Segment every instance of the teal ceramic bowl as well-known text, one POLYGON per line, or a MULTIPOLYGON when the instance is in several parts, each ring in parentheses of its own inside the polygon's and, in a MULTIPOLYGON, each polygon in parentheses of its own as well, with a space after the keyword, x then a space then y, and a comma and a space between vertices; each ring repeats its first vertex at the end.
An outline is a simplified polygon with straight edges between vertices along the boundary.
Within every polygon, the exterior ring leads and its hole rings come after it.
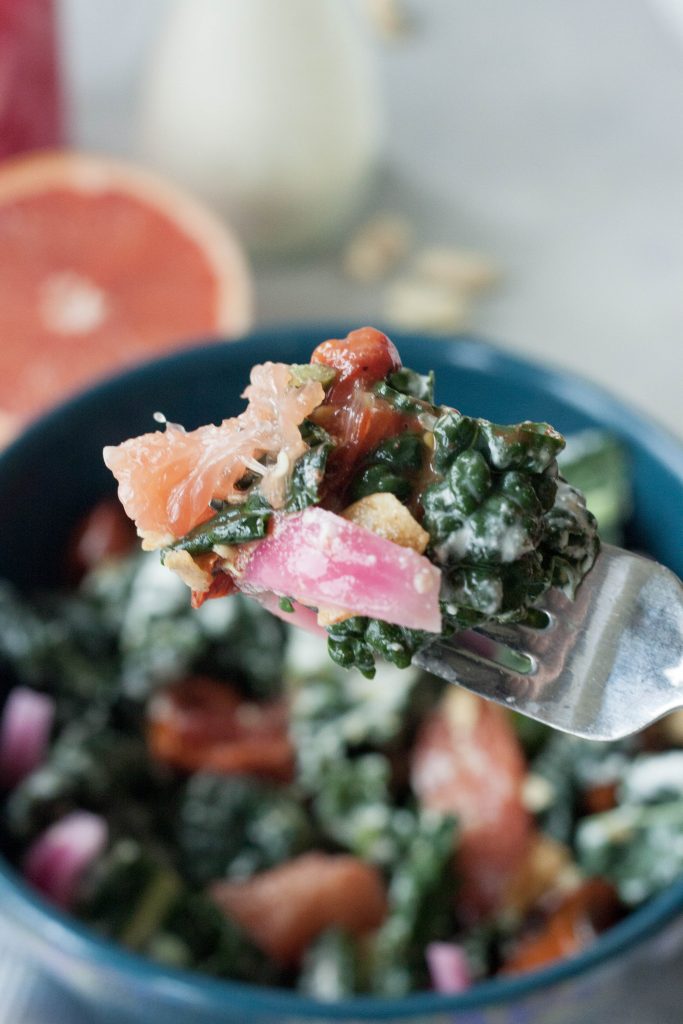
MULTIPOLYGON (((68 1024, 99 1020, 120 1024, 227 1024, 343 1021, 347 1024, 376 1021, 422 1024, 586 1024, 590 1021, 679 1021, 679 1001, 668 998, 683 951, 683 879, 607 933, 580 956, 526 976, 488 981, 457 997, 423 992, 400 1000, 357 999, 327 1006, 288 992, 217 981, 194 974, 164 970, 101 939, 41 901, 0 857, 0 933, 10 937, 13 953, 69 994, 76 1014, 61 1018, 68 1024)), ((335 324, 262 330, 238 342, 197 347, 127 372, 88 391, 41 419, 0 456, 0 574, 25 588, 57 578, 55 554, 82 513, 114 486, 100 459, 102 446, 151 429, 155 410, 190 428, 237 412, 251 364, 269 359, 302 363, 321 340, 346 333, 347 326, 335 324)), ((628 540, 683 575, 683 447, 661 429, 598 388, 578 378, 510 356, 483 342, 466 338, 432 340, 393 333, 406 365, 436 372, 438 400, 502 422, 530 418, 550 421, 565 433, 591 426, 606 427, 621 437, 630 452, 634 481, 634 509, 628 540)))

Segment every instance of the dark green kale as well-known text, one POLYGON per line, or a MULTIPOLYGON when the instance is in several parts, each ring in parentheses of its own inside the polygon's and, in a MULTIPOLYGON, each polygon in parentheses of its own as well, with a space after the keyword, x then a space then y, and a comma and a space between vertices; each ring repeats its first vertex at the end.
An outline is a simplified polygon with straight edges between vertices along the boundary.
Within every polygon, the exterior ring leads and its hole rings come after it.
POLYGON ((402 367, 388 376, 388 383, 391 388, 400 393, 430 404, 434 403, 434 371, 422 375, 406 367, 402 367))
POLYGON ((458 826, 453 818, 426 811, 416 814, 408 810, 396 811, 394 818, 396 828, 400 825, 397 837, 401 851, 390 879, 388 892, 389 910, 387 918, 373 939, 370 955, 371 971, 370 988, 377 995, 397 997, 429 986, 429 978, 424 955, 428 942, 448 938, 454 930, 454 902, 456 880, 452 865, 458 826))
POLYGON ((282 672, 287 627, 253 602, 236 594, 228 600, 208 602, 196 611, 190 607, 186 587, 179 578, 162 567, 153 552, 139 559, 138 568, 129 593, 120 631, 119 650, 122 690, 132 699, 144 701, 157 686, 180 680, 193 673, 203 673, 236 684, 248 696, 264 699, 282 692, 282 672), (252 643, 254 635, 259 637, 259 644, 252 643))
POLYGON ((411 663, 413 654, 428 641, 431 635, 424 632, 390 624, 383 621, 364 617, 353 617, 327 628, 328 638, 328 651, 332 660, 343 668, 357 668, 367 679, 373 679, 376 670, 375 658, 379 657, 400 668, 407 668, 411 663))
POLYGON ((392 833, 393 797, 391 790, 391 766, 387 756, 374 752, 343 758, 322 768, 312 802, 312 813, 323 834, 350 852, 372 863, 385 864, 393 862, 397 855, 395 837, 392 833))
POLYGON ((150 937, 144 953, 169 965, 180 966, 221 978, 243 980, 251 984, 274 985, 281 981, 277 967, 262 951, 255 946, 237 923, 229 918, 206 896, 184 890, 179 895, 158 932, 150 937))
POLYGON ((380 665, 375 679, 371 682, 358 673, 343 677, 332 669, 326 674, 320 673, 305 679, 296 690, 292 699, 291 735, 297 752, 299 782, 308 793, 320 791, 320 779, 331 777, 343 760, 371 749, 385 751, 401 745, 412 723, 414 703, 421 686, 419 673, 415 671, 399 673, 390 666, 380 665))
POLYGON ((413 493, 417 476, 422 468, 427 450, 421 433, 405 432, 383 442, 372 451, 355 477, 350 492, 350 499, 355 500, 375 493, 390 492, 402 501, 407 501, 413 493))
MULTIPOLYGON (((392 386, 384 381, 374 390, 407 414, 416 414, 424 427, 431 409, 431 482, 421 495, 415 488, 422 485, 428 449, 424 439, 430 432, 404 434, 384 442, 368 456, 353 482, 351 496, 355 499, 380 491, 390 491, 414 510, 431 539, 426 555, 442 570, 441 606, 444 635, 491 620, 521 622, 549 586, 560 587, 571 596, 594 561, 598 548, 595 518, 587 511, 582 495, 558 475, 557 459, 565 440, 547 424, 526 421, 509 427, 466 416, 454 410, 429 406, 411 393, 392 397, 392 386)), ((344 667, 355 666, 371 677, 377 655, 401 666, 409 664, 415 652, 430 639, 430 635, 359 616, 328 628, 330 657, 344 667)))
POLYGON ((186 784, 182 795, 176 832, 179 861, 184 876, 199 887, 222 878, 244 878, 296 856, 313 846, 315 836, 308 816, 298 797, 287 787, 270 784, 246 777, 230 777, 199 773, 191 777, 186 784))
POLYGON ((275 980, 272 968, 235 923, 230 921, 207 897, 189 890, 161 852, 130 838, 117 840, 91 871, 84 884, 77 910, 79 915, 100 933, 134 950, 170 966, 192 969, 219 976, 271 983, 275 980))
POLYGON ((79 709, 97 704, 105 706, 116 698, 116 634, 103 619, 96 605, 85 595, 76 593, 43 595, 31 606, 8 584, 0 584, 0 664, 6 674, 16 682, 50 692, 57 699, 57 718, 60 722, 70 719, 79 709))
POLYGON ((321 486, 325 475, 328 457, 334 446, 334 442, 327 432, 305 420, 300 429, 303 438, 309 446, 308 450, 295 461, 289 485, 288 493, 284 508, 286 512, 300 511, 319 502, 321 497, 321 486))
POLYGON ((584 793, 594 786, 616 781, 626 766, 630 741, 621 741, 617 743, 605 743, 585 740, 552 731, 530 764, 531 775, 543 779, 548 788, 548 798, 545 806, 539 810, 538 819, 541 829, 553 838, 567 845, 572 845, 576 818, 581 811, 584 793))
POLYGON ((587 506, 596 518, 601 537, 606 543, 623 544, 625 522, 631 514, 632 500, 629 460, 625 449, 616 437, 597 429, 588 429, 567 438, 567 446, 558 459, 561 474, 574 487, 584 494, 587 506))
POLYGON ((167 553, 171 551, 187 551, 190 555, 195 556, 212 551, 215 545, 236 545, 260 539, 266 535, 273 509, 257 491, 253 491, 241 505, 227 505, 208 520, 198 525, 182 538, 163 550, 161 556, 163 562, 167 553))
POLYGON ((164 773, 149 760, 143 736, 115 730, 107 723, 84 717, 65 728, 51 749, 47 760, 12 791, 4 806, 4 822, 7 833, 15 842, 28 843, 40 832, 68 812, 80 808, 111 814, 112 820, 132 818, 137 828, 151 835, 160 823, 159 804, 163 803, 168 812, 168 794, 164 773), (111 806, 112 792, 119 797, 115 805, 111 806))
POLYGON ((404 370, 392 375, 389 380, 381 381, 373 386, 373 392, 389 404, 395 410, 408 416, 416 416, 426 425, 433 422, 433 406, 430 398, 420 398, 421 394, 426 395, 430 394, 432 381, 410 371, 404 370), (419 381, 430 382, 422 385, 419 381), (405 387, 406 391, 398 389, 405 387))

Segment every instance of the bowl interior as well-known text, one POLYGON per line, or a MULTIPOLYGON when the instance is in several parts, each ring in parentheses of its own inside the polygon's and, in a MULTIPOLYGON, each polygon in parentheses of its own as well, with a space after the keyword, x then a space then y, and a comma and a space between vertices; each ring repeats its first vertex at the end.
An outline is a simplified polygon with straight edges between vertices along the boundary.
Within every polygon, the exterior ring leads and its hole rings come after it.
MULTIPOLYGON (((113 481, 102 461, 102 447, 155 428, 152 415, 156 410, 189 428, 233 414, 243 407, 240 398, 252 364, 270 359, 303 363, 320 340, 345 333, 345 326, 335 325, 265 330, 239 342, 212 344, 168 357, 108 381, 46 416, 0 456, 0 506, 3 510, 3 527, 0 539, 0 575, 27 589, 57 581, 61 570, 58 554, 76 520, 100 497, 114 490, 113 481)), ((507 355, 486 344, 468 338, 430 341, 393 332, 405 364, 421 371, 436 370, 437 399, 473 414, 504 422, 526 419, 547 420, 566 434, 590 426, 604 426, 622 437, 631 456, 635 494, 629 541, 683 575, 683 546, 680 541, 680 524, 683 519, 683 448, 660 429, 589 383, 507 355)), ((636 912, 628 930, 628 943, 639 940, 636 912)), ((522 984, 491 983, 502 990, 534 986, 532 978, 522 984)), ((643 918, 643 929, 653 930, 652 908, 643 918)))

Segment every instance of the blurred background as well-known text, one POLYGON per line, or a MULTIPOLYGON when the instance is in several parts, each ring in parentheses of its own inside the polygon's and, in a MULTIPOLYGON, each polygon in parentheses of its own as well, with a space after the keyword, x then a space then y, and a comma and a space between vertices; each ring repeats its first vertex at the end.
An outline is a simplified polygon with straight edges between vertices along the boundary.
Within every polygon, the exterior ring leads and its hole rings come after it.
MULTIPOLYGON (((570 368, 604 384, 683 436, 683 131, 683 7, 678 0, 576 0, 572 3, 428 0, 401 3, 381 0, 134 0, 0 0, 0 149, 5 153, 54 143, 132 160, 182 184, 233 230, 247 253, 253 282, 252 323, 340 320, 438 332, 473 331, 515 350, 570 368)), ((25 360, 45 358, 28 325, 16 334, 25 360)), ((6 364, 17 318, 0 313, 6 364)), ((7 273, 10 256, 0 263, 0 298, 7 273)), ((123 359, 110 337, 111 362, 123 359)), ((136 268, 136 289, 144 291, 145 279, 136 268)))

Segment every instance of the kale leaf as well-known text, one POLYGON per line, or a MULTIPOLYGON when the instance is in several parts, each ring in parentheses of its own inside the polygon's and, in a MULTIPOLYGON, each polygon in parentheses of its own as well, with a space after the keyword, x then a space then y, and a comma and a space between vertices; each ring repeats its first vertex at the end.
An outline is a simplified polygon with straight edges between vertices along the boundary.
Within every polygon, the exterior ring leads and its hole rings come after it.
POLYGON ((417 814, 404 808, 396 812, 394 819, 401 851, 390 879, 388 892, 389 914, 376 935, 371 948, 371 990, 378 995, 397 997, 428 986, 428 971, 425 959, 426 946, 429 942, 449 937, 454 927, 453 911, 456 880, 452 865, 458 826, 454 818, 423 810, 417 814))
POLYGON ((236 545, 260 539, 266 535, 273 509, 257 491, 253 491, 243 503, 238 505, 227 505, 208 520, 198 525, 182 538, 163 550, 161 556, 163 562, 166 554, 170 551, 187 551, 192 557, 209 552, 217 545, 236 545))
POLYGON ((246 878, 259 871, 272 867, 305 851, 313 845, 315 836, 306 812, 297 796, 286 787, 270 784, 246 777, 231 777, 199 773, 191 777, 186 784, 181 799, 176 833, 181 867, 185 876, 194 884, 200 886, 222 878, 246 878))
POLYGON ((325 475, 328 457, 334 446, 334 442, 327 431, 305 420, 300 429, 303 437, 309 447, 295 462, 289 484, 288 495, 283 510, 287 512, 300 511, 319 502, 321 497, 321 486, 325 475))
MULTIPOLYGON (((430 431, 403 434, 385 441, 368 456, 352 484, 353 499, 388 490, 413 508, 430 536, 427 557, 442 570, 441 610, 443 636, 491 620, 521 622, 549 586, 560 587, 571 597, 596 558, 598 545, 595 519, 587 509, 582 495, 558 474, 557 458, 565 441, 549 424, 527 421, 507 427, 467 416, 453 409, 428 406, 415 382, 393 395, 396 382, 381 382, 374 391, 406 414, 416 414, 423 424, 430 408, 432 444, 425 443, 430 431), (428 467, 432 480, 422 493, 416 492, 428 467)), ((357 616, 327 628, 330 658, 343 667, 355 667, 371 678, 377 656, 402 667, 409 664, 416 651, 431 639, 431 635, 376 620, 357 616)))
POLYGON ((179 578, 162 567, 154 553, 141 556, 128 597, 120 633, 119 645, 123 690, 131 698, 142 702, 158 686, 180 680, 192 673, 203 673, 227 680, 239 686, 245 695, 259 699, 278 695, 282 689, 282 670, 287 627, 251 601, 236 594, 227 600, 208 602, 198 610, 192 609, 187 598, 187 589, 179 578), (252 642, 257 635, 259 643, 252 642))
POLYGON ((635 906, 664 889, 680 876, 683 864, 683 751, 674 750, 656 754, 640 756, 622 769, 618 791, 619 805, 612 810, 582 818, 578 823, 576 842, 579 864, 588 875, 598 875, 614 883, 621 899, 628 906, 635 906))

